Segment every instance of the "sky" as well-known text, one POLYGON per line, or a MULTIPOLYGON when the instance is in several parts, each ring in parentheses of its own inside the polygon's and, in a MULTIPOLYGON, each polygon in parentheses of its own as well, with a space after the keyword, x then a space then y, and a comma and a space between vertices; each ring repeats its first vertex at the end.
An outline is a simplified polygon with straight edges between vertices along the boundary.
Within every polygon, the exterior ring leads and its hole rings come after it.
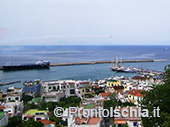
POLYGON ((0 45, 170 45, 170 0, 0 0, 0 45))

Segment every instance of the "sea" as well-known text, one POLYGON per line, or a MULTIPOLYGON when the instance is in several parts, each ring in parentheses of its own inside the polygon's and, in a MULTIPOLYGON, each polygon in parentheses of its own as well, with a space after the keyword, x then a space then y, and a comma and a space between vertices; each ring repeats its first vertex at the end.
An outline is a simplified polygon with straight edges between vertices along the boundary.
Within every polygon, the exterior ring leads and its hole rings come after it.
MULTIPOLYGON (((14 65, 35 63, 39 60, 48 60, 52 63, 66 63, 77 62, 94 61, 98 61, 113 60, 117 56, 118 60, 122 60, 153 59, 155 60, 160 59, 166 59, 166 62, 156 62, 134 63, 121 63, 122 66, 129 66, 141 68, 146 69, 164 71, 164 67, 170 63, 170 46, 161 45, 157 46, 135 45, 103 45, 98 46, 94 45, 90 46, 59 46, 55 45, 49 46, 40 45, 36 46, 19 46, 10 45, 6 46, 0 46, 0 66, 7 65, 14 65)), ((108 64, 98 64, 84 65, 66 66, 62 66, 50 67, 50 69, 33 70, 11 71, 6 72, 1 70, 0 73, 0 81, 5 83, 20 80, 22 83, 11 84, 13 85, 0 86, 0 89, 4 90, 11 86, 19 87, 23 87, 23 82, 32 80, 36 79, 40 79, 44 81, 55 80, 65 80, 69 79, 78 80, 88 80, 93 81, 97 79, 98 80, 115 76, 123 76, 132 77, 138 74, 133 73, 117 73, 108 69, 114 64, 112 63, 108 64)))

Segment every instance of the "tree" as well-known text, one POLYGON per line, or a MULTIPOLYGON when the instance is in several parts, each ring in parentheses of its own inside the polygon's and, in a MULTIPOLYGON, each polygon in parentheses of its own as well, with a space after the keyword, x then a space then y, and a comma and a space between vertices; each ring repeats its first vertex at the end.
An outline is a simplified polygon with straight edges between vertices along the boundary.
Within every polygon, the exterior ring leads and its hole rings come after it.
POLYGON ((60 125, 67 126, 67 121, 63 121, 61 117, 57 117, 53 115, 50 115, 49 120, 52 121, 56 122, 56 125, 60 125))
POLYGON ((36 103, 30 103, 32 104, 26 103, 28 104, 24 104, 24 111, 25 111, 29 109, 37 109, 38 107, 38 106, 34 104, 36 103))
POLYGON ((9 118, 7 127, 20 127, 22 123, 22 119, 21 116, 14 116, 9 118))
POLYGON ((101 88, 100 88, 96 90, 95 93, 97 95, 101 93, 106 92, 101 88))
POLYGON ((30 119, 28 120, 23 123, 23 127, 43 127, 43 124, 39 121, 35 121, 32 119, 30 119))
POLYGON ((29 101, 33 99, 33 97, 28 95, 23 95, 23 101, 25 105, 28 101, 29 101))
POLYGON ((157 108, 159 105, 160 113, 160 117, 146 117, 142 118, 142 120, 144 127, 149 127, 147 126, 154 127, 159 127, 157 126, 165 127, 169 127, 170 125, 170 107, 169 109, 170 101, 169 95, 170 91, 170 65, 169 65, 165 67, 165 75, 163 81, 164 83, 161 85, 155 85, 153 89, 153 90, 146 92, 146 95, 143 100, 141 104, 143 109, 148 109, 149 111, 149 116, 152 116, 153 114, 152 112, 155 106, 157 108))

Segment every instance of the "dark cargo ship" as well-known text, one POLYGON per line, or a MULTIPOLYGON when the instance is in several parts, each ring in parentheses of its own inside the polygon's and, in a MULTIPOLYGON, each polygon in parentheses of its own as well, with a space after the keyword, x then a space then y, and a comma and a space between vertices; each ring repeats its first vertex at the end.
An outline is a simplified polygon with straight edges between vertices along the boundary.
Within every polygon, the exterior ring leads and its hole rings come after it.
POLYGON ((2 66, 2 70, 7 71, 20 70, 35 69, 48 69, 50 66, 50 62, 48 61, 39 61, 34 64, 29 64, 15 65, 2 66))

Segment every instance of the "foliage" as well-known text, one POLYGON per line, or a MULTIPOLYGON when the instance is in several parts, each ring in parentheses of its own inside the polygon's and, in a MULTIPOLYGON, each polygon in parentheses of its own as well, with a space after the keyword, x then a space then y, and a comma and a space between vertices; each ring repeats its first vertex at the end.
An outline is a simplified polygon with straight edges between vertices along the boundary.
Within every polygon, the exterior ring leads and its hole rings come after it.
POLYGON ((7 127, 20 127, 22 123, 22 119, 21 116, 14 116, 9 118, 7 127))
POLYGON ((33 97, 28 95, 23 95, 23 100, 24 104, 25 104, 29 103, 27 102, 33 99, 33 97))
POLYGON ((39 121, 35 121, 32 119, 30 119, 28 120, 23 123, 23 127, 43 127, 43 124, 39 121))
POLYGON ((84 96, 87 98, 91 98, 95 96, 91 94, 90 94, 84 96))
POLYGON ((169 109, 170 101, 169 95, 170 87, 170 65, 169 65, 165 67, 165 73, 164 80, 164 84, 160 85, 154 85, 154 86, 153 90, 149 91, 144 98, 141 104, 142 104, 144 109, 148 109, 149 111, 149 116, 152 116, 152 112, 155 106, 157 108, 159 105, 160 113, 160 117, 148 117, 142 118, 142 120, 144 127, 152 126, 153 127, 161 126, 162 127, 169 127, 170 125, 170 107, 169 109))
POLYGON ((61 98, 60 101, 57 106, 60 107, 66 108, 71 107, 75 107, 79 106, 79 104, 81 100, 79 97, 72 96, 67 98, 65 97, 61 98))
POLYGON ((67 121, 63 121, 61 117, 57 117, 53 115, 50 115, 49 120, 57 123, 56 124, 56 125, 60 125, 67 126, 67 121))
POLYGON ((120 127, 128 127, 128 124, 125 124, 120 127))
POLYGON ((96 90, 95 93, 97 95, 106 91, 103 90, 103 88, 100 88, 96 90))
POLYGON ((28 104, 24 104, 24 111, 31 109, 37 109, 38 107, 38 106, 34 104, 36 103, 30 103, 32 104, 26 103, 28 104))
POLYGON ((64 127, 61 125, 57 125, 54 127, 64 127))
POLYGON ((129 106, 136 106, 132 103, 128 103, 130 102, 123 103, 117 100, 116 98, 116 94, 114 94, 110 96, 110 100, 106 100, 104 103, 104 108, 106 109, 110 109, 110 107, 116 108, 114 107, 118 106, 124 107, 129 106))
POLYGON ((46 102, 41 102, 38 107, 39 110, 46 110, 48 108, 49 111, 54 111, 54 109, 55 109, 57 104, 59 103, 55 102, 50 102, 44 103, 46 102))

